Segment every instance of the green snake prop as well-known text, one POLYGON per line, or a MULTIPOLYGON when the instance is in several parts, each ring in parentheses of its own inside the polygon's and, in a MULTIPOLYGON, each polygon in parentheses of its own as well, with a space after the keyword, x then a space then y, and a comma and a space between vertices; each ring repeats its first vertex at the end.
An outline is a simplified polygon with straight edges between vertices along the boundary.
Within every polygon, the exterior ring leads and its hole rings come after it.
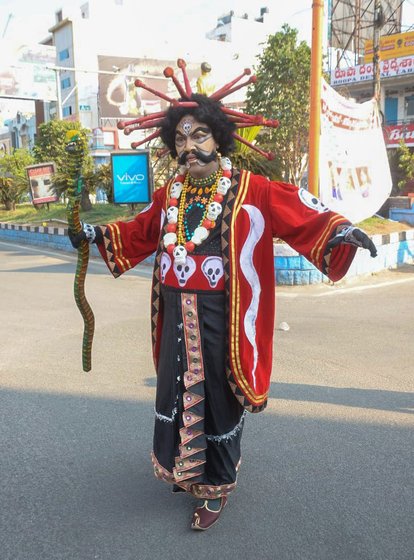
MULTIPOLYGON (((67 191, 68 198, 67 213, 67 218, 69 227, 75 235, 82 231, 82 226, 79 215, 81 197, 83 184, 82 174, 82 166, 85 156, 83 148, 79 140, 79 131, 75 130, 71 130, 66 133, 65 142, 65 150, 68 154, 67 163, 69 171, 73 184, 67 191)), ((78 308, 83 318, 84 326, 82 352, 82 358, 83 370, 88 373, 91 369, 91 352, 94 332, 95 320, 94 315, 85 295, 85 281, 89 258, 89 241, 83 240, 78 249, 77 265, 74 282, 74 297, 78 308)))

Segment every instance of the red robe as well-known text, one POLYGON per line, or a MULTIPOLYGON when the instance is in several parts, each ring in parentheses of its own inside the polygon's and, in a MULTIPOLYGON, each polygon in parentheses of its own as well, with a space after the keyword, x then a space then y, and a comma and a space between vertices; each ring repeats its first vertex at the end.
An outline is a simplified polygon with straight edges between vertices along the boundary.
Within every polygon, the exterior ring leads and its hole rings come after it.
MULTIPOLYGON (((345 275, 355 255, 356 247, 348 244, 340 244, 331 251, 327 250, 327 242, 350 222, 344 217, 329 210, 308 192, 289 184, 271 181, 243 170, 233 174, 232 186, 224 203, 221 233, 228 322, 228 353, 227 376, 233 392, 244 407, 252 412, 260 411, 266 406, 271 376, 275 302, 274 297, 275 282, 274 271, 273 238, 280 238, 305 257, 332 280, 337 281, 345 275)), ((98 246, 101 253, 113 275, 117 277, 157 251, 153 280, 152 309, 154 362, 157 367, 163 310, 159 290, 159 267, 168 198, 170 183, 153 194, 153 202, 130 222, 119 222, 102 227, 105 243, 98 246)))

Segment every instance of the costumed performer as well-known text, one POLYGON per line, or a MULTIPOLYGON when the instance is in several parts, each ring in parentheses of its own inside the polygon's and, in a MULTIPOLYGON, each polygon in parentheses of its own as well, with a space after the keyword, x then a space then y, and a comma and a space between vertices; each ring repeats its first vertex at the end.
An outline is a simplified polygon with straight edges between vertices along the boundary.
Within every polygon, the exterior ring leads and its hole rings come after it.
POLYGON ((279 237, 304 256, 333 281, 341 279, 348 270, 358 247, 367 248, 374 257, 377 252, 371 239, 342 216, 331 211, 305 190, 233 167, 228 157, 234 146, 235 130, 242 117, 225 108, 214 94, 209 97, 187 91, 180 102, 173 103, 159 122, 161 138, 179 165, 177 175, 154 193, 152 203, 132 220, 94 227, 93 234, 85 224, 85 233, 70 236, 75 247, 85 238, 95 243, 114 277, 118 277, 150 255, 156 252, 152 291, 152 330, 154 359, 157 375, 154 436, 152 458, 155 474, 160 479, 172 484, 173 492, 188 492, 201 501, 196 505, 191 522, 192 530, 206 530, 216 522, 235 488, 241 456, 240 445, 246 411, 259 412, 266 407, 271 376, 274 315, 274 276, 273 237, 279 237))

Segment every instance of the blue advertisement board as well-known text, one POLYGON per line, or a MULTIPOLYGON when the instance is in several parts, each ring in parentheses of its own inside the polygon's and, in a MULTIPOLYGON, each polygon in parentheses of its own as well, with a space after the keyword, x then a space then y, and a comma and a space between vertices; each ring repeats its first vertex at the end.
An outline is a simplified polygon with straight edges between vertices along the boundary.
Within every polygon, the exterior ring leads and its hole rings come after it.
POLYGON ((114 203, 119 204, 124 204, 147 203, 151 201, 152 189, 152 185, 150 169, 150 158, 148 149, 131 152, 117 152, 111 153, 112 175, 112 180, 114 203))

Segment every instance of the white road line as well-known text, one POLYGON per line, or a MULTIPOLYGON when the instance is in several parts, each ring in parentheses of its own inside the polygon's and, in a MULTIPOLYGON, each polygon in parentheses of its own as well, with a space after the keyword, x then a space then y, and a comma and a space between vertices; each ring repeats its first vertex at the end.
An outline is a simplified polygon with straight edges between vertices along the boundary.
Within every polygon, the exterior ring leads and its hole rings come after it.
MULTIPOLYGON (((381 288, 405 283, 414 282, 414 266, 413 268, 413 276, 409 278, 378 283, 369 285, 340 288, 332 288, 332 290, 326 291, 319 293, 298 293, 297 291, 291 293, 279 291, 282 286, 276 287, 276 298, 288 298, 307 297, 316 298, 327 297, 355 292, 381 288)), ((24 245, 11 242, 0 241, 0 245, 11 247, 15 247, 36 253, 52 255, 64 260, 66 259, 76 263, 77 258, 76 253, 72 254, 65 252, 54 251, 44 247, 37 247, 29 245, 24 245)), ((152 276, 152 267, 149 265, 138 265, 139 268, 132 269, 127 273, 142 276, 148 277, 152 276)), ((92 256, 90 262, 91 266, 97 265, 106 268, 104 261, 92 256)), ((309 289, 308 285, 302 287, 309 289)), ((293 288, 297 290, 300 286, 293 288)))
MULTIPOLYGON (((30 245, 26 245, 10 242, 0 241, 0 245, 6 246, 10 248, 17 248, 34 253, 50 256, 54 256, 63 261, 69 261, 75 263, 77 262, 77 256, 75 248, 73 254, 63 251, 54 251, 46 247, 38 247, 30 245)), ((139 264, 133 269, 129 270, 127 274, 143 277, 152 277, 152 265, 139 264)), ((107 269, 107 266, 105 262, 97 257, 91 255, 89 262, 89 267, 97 266, 107 269)), ((109 269, 108 274, 110 275, 109 269)))
MULTIPOLYGON (((364 285, 340 288, 331 288, 333 290, 316 293, 309 293, 308 289, 300 294, 296 291, 292 293, 282 292, 276 289, 276 297, 289 299, 301 297, 316 298, 328 297, 333 296, 381 288, 414 282, 414 267, 413 269, 413 276, 410 278, 381 282, 369 285, 364 285)), ((310 288, 307 285, 306 288, 310 288)))
POLYGON ((359 291, 363 291, 391 286, 408 283, 410 282, 414 282, 414 274, 413 277, 404 279, 382 282, 375 284, 363 286, 356 286, 348 288, 340 288, 333 291, 325 292, 318 294, 314 294, 313 297, 322 297, 335 295, 353 292, 359 291))
POLYGON ((74 254, 64 252, 54 251, 46 247, 40 246, 42 247, 37 247, 32 245, 28 245, 11 242, 0 241, 0 245, 11 247, 17 247, 24 250, 28 250, 28 251, 42 254, 46 253, 49 255, 53 255, 61 258, 66 257, 70 260, 76 261, 77 259, 76 253, 74 254))

